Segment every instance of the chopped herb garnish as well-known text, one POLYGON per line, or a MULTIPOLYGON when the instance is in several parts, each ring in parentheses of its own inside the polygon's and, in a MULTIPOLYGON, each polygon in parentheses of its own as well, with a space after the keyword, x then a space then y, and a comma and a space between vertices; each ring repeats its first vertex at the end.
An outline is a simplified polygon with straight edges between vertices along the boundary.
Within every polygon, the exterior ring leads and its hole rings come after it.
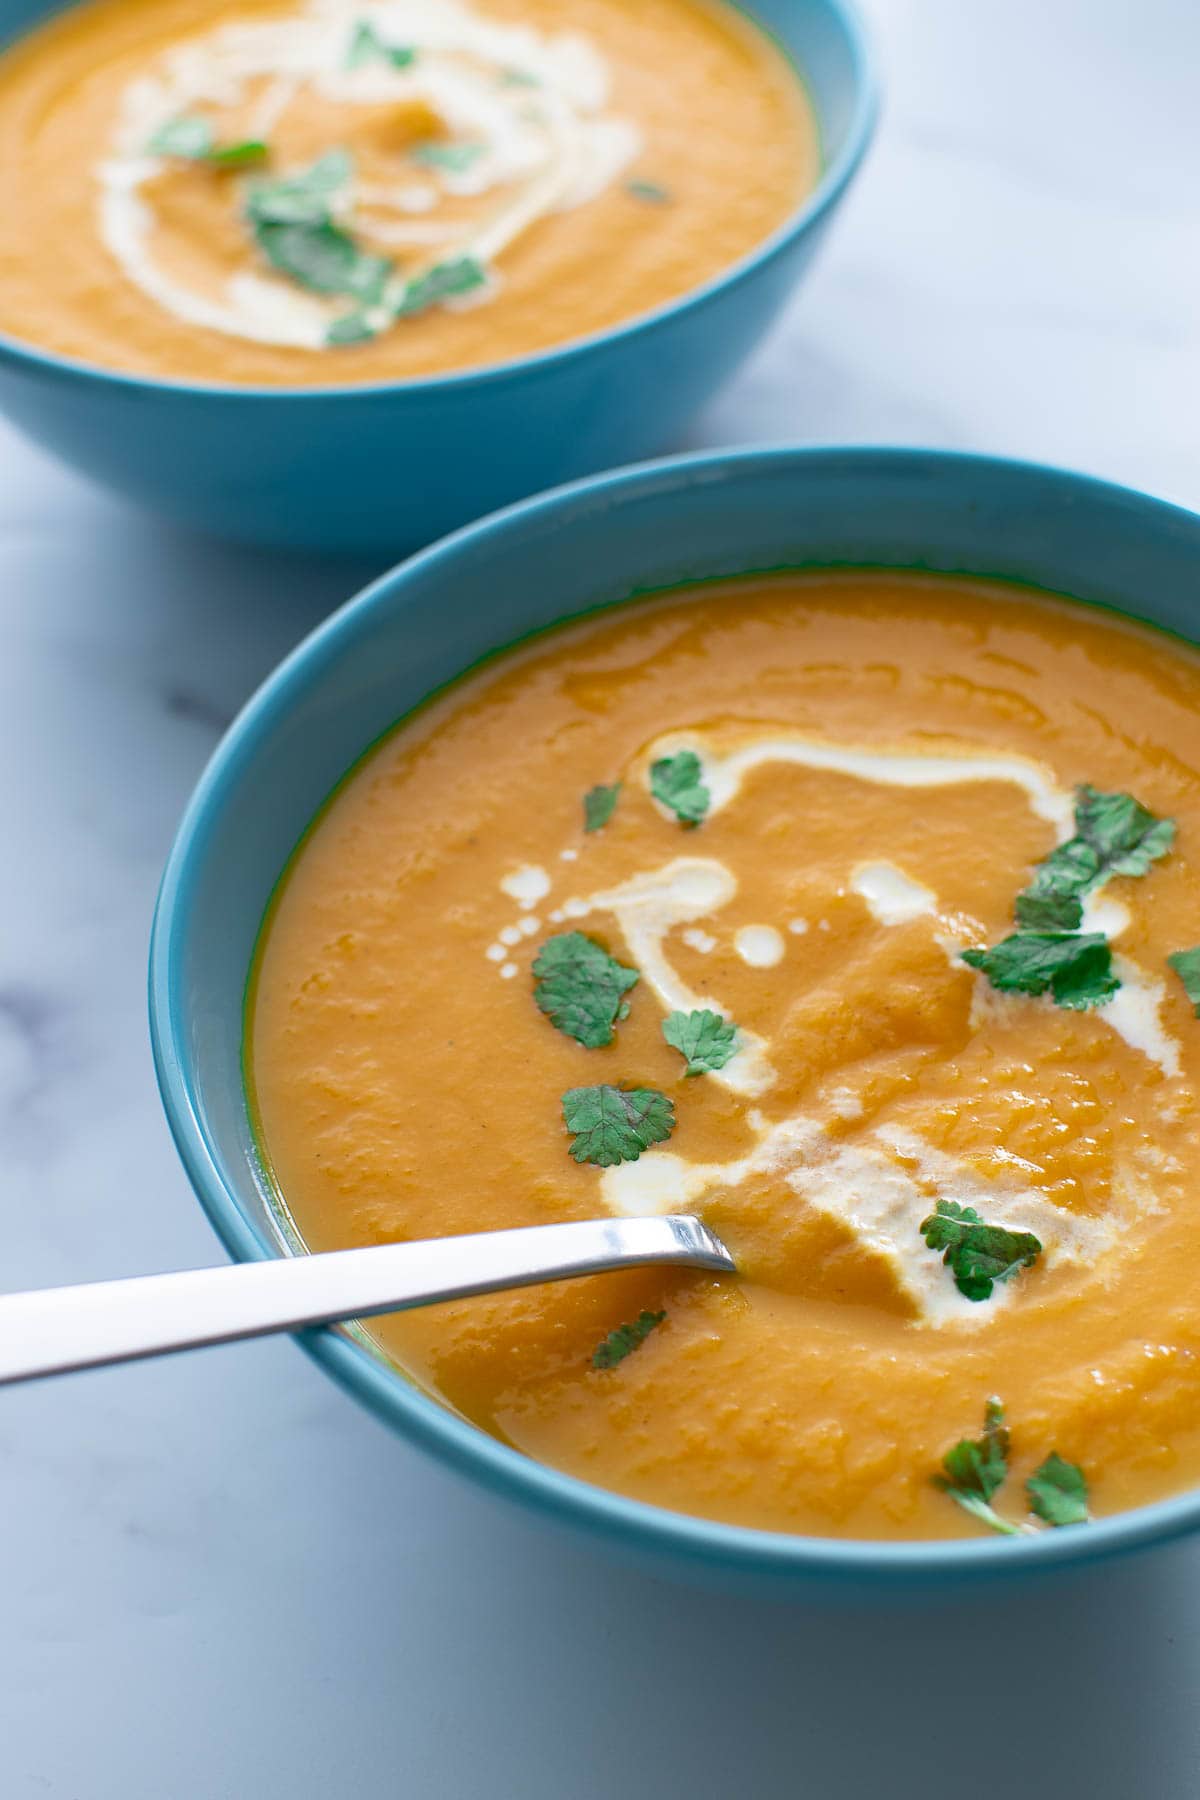
POLYGON ((1031 884, 1014 902, 1018 930, 993 948, 964 951, 962 960, 984 973, 995 988, 1038 995, 1049 991, 1057 1005, 1081 1010, 1104 1003, 1120 988, 1107 938, 1101 933, 1079 934, 1085 894, 1115 876, 1141 876, 1170 849, 1175 833, 1175 822, 1158 818, 1127 793, 1103 793, 1085 784, 1077 790, 1075 813, 1076 834, 1039 864, 1031 884))
POLYGON ((394 310, 397 317, 414 316, 443 301, 469 292, 485 284, 487 280, 486 269, 472 256, 465 256, 432 266, 425 274, 408 281, 394 310))
POLYGON ((629 1006, 622 996, 638 982, 638 971, 623 966, 596 942, 577 930, 553 936, 541 948, 531 968, 535 979, 534 998, 538 1007, 558 1029, 588 1048, 599 1048, 613 1041, 615 1022, 628 1016, 629 1006))
POLYGON ((1076 835, 1055 849, 1038 867, 1031 885, 1017 898, 1015 911, 1018 924, 1037 930, 1077 930, 1082 918, 1082 895, 1116 875, 1141 876, 1170 849, 1176 830, 1174 820, 1158 818, 1131 796, 1123 793, 1102 793, 1085 784, 1077 790, 1075 813, 1076 835))
POLYGON ((579 1163, 589 1163, 603 1168, 638 1159, 644 1150, 669 1138, 675 1126, 673 1102, 658 1090, 646 1088, 625 1089, 603 1084, 572 1089, 562 1095, 563 1116, 568 1130, 574 1135, 569 1154, 579 1163))
POLYGON ((327 334, 327 342, 333 346, 358 343, 374 337, 383 326, 399 318, 414 316, 443 301, 468 292, 484 284, 487 279, 485 268, 469 256, 434 266, 402 287, 398 298, 389 296, 385 289, 377 296, 367 293, 363 297, 371 311, 378 306, 379 311, 374 318, 361 308, 334 322, 327 334))
POLYGON ((1083 1472, 1078 1466, 1066 1461, 1056 1452, 1052 1452, 1025 1483, 1031 1510, 1049 1526, 1058 1527, 1089 1522, 1087 1482, 1083 1472))
POLYGON ((410 67, 416 59, 416 50, 409 46, 394 46, 386 44, 369 21, 359 21, 356 25, 346 57, 346 66, 352 68, 374 61, 385 61, 395 68, 400 69, 410 67))
POLYGON ((512 67, 505 70, 501 78, 501 85, 510 86, 531 87, 536 88, 542 85, 541 79, 536 74, 529 70, 516 67, 512 67))
POLYGON ((424 166, 456 173, 465 173, 484 153, 485 147, 482 143, 466 142, 444 142, 440 140, 432 140, 416 144, 409 153, 412 160, 424 166))
POLYGON ((265 160, 269 153, 268 145, 263 140, 247 139, 216 147, 207 159, 210 165, 219 168, 239 167, 265 160))
POLYGON ((610 820, 617 804, 621 788, 620 782, 608 786, 599 784, 590 789, 584 797, 585 832, 593 832, 599 830, 610 820))
POLYGON ((644 1309, 636 1320, 618 1327, 606 1337, 593 1354, 592 1365, 597 1370, 610 1370, 642 1344, 652 1331, 666 1320, 666 1311, 654 1313, 644 1309))
POLYGON ((943 1262, 953 1273, 957 1289, 972 1302, 988 1300, 996 1282, 1009 1280, 1022 1268, 1031 1267, 1041 1253, 1043 1245, 1035 1235, 986 1224, 973 1209, 948 1200, 938 1200, 935 1213, 924 1220, 919 1228, 929 1249, 944 1251, 943 1262))
POLYGON ((702 768, 698 754, 684 749, 674 755, 655 760, 650 769, 650 787, 652 795, 662 804, 674 812, 684 826, 695 826, 705 817, 711 802, 711 794, 702 779, 702 768))
POLYGON ((360 309, 337 318, 329 327, 326 333, 326 343, 332 347, 344 347, 372 340, 378 333, 368 313, 360 309))
POLYGON ((1200 1015, 1200 946, 1173 953, 1167 957, 1168 964, 1177 974, 1183 986, 1188 999, 1192 1004, 1198 1018, 1200 1015))
MULTIPOLYGON (((246 214, 260 249, 274 267, 308 289, 323 294, 348 294, 367 306, 381 304, 394 267, 388 259, 362 251, 348 232, 334 222, 334 205, 339 194, 353 175, 353 164, 347 152, 334 149, 300 174, 273 181, 255 182, 247 195, 246 214)), ((357 314, 352 336, 348 321, 338 321, 330 328, 329 341, 335 343, 354 341, 363 334, 357 314)))
POLYGON ((335 149, 325 154, 307 169, 295 175, 274 180, 254 182, 247 195, 246 214, 252 226, 279 224, 321 226, 332 222, 334 199, 353 176, 353 164, 349 153, 343 149, 335 149))
POLYGON ((934 1477, 934 1483, 967 1511, 995 1530, 1006 1535, 1020 1535, 1020 1528, 999 1516, 989 1503, 1008 1475, 1009 1434, 1004 1421, 1004 1408, 998 1400, 992 1399, 987 1402, 983 1435, 979 1440, 961 1440, 943 1457, 943 1473, 934 1477))
MULTIPOLYGON (((1008 1476, 1009 1436, 1001 1403, 993 1398, 987 1403, 983 1436, 977 1440, 962 1440, 943 1458, 943 1473, 934 1476, 934 1485, 951 1496, 964 1509, 996 1531, 1006 1535, 1022 1535, 1035 1531, 1034 1526, 1014 1524, 994 1511, 990 1500, 1008 1476)), ((1082 1470, 1053 1451, 1024 1483, 1032 1512, 1048 1526, 1063 1526, 1089 1522, 1087 1482, 1082 1470)))
POLYGON ((652 204, 666 204, 671 197, 667 189, 655 182, 641 179, 632 179, 626 183, 627 190, 633 197, 652 204))
POLYGON ((674 1011, 663 1021, 662 1032, 667 1043, 681 1053, 686 1061, 685 1074, 689 1077, 720 1070, 732 1059, 738 1048, 738 1030, 734 1024, 715 1011, 705 1009, 686 1012, 674 1011))
POLYGON ((962 952, 962 961, 984 973, 996 989, 1039 995, 1049 990, 1056 1004, 1070 1009, 1084 1009, 1104 1003, 1121 985, 1112 971, 1112 952, 1104 933, 1075 934, 1062 932, 1018 931, 990 949, 970 949, 962 952))
POLYGON ((211 123, 200 116, 185 115, 167 123, 150 139, 146 147, 148 154, 202 163, 215 167, 236 167, 263 160, 269 154, 266 143, 257 139, 240 140, 223 146, 218 144, 211 123))
POLYGON ((381 302, 393 265, 385 258, 362 252, 349 234, 336 225, 263 224, 256 229, 256 241, 272 265, 308 289, 323 294, 350 294, 369 304, 381 302))
POLYGON ((485 267, 469 255, 435 265, 407 282, 394 282, 394 265, 386 258, 363 251, 335 219, 335 208, 353 173, 353 162, 345 149, 328 152, 307 170, 284 179, 253 183, 247 196, 246 215, 264 255, 279 269, 315 292, 352 295, 361 305, 330 325, 326 341, 332 345, 357 344, 376 334, 381 327, 398 318, 415 315, 440 302, 483 285, 487 279, 485 267))

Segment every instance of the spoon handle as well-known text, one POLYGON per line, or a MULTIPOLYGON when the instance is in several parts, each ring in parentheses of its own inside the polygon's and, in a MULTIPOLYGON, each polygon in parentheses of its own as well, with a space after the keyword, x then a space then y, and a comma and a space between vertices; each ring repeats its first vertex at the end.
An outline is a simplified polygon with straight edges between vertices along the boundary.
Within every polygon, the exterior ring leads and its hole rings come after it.
POLYGON ((0 1384, 464 1297, 636 1265, 675 1264, 732 1273, 736 1265, 722 1243, 695 1217, 666 1215, 547 1225, 307 1255, 272 1257, 261 1261, 0 1296, 0 1384))

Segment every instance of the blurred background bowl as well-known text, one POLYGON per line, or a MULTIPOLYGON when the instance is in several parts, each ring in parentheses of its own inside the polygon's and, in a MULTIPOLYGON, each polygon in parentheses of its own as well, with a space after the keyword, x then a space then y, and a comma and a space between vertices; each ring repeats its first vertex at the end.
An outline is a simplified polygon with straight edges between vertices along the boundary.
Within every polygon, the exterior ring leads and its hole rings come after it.
MULTIPOLYGON (((288 1253, 256 1152, 248 1117, 242 1070, 244 996, 257 936, 272 890, 308 823, 352 763, 405 712, 488 653, 556 622, 648 589, 757 570, 843 564, 929 569, 1010 578, 1121 611, 1200 641, 1200 517, 1119 487, 1033 464, 908 450, 784 450, 710 454, 609 474, 527 502, 461 531, 383 577, 302 643, 250 701, 217 750, 185 815, 163 879, 151 950, 151 1022, 159 1081, 172 1131, 197 1194, 230 1253, 241 1259, 288 1253)), ((843 1588, 910 1587, 1087 1561, 1196 1530, 1200 1493, 1071 1529, 1024 1538, 902 1544, 823 1540, 749 1531, 668 1512, 609 1493, 526 1459, 423 1395, 364 1338, 341 1329, 307 1333, 302 1341, 323 1367, 392 1426, 486 1486, 615 1543, 640 1561, 781 1590, 834 1581, 843 1588)))
MULTIPOLYGON (((316 389, 199 384, 108 372, 0 335, 0 408, 35 440, 86 474, 171 519, 243 541, 308 550, 400 555, 485 512, 551 484, 668 448, 690 416, 709 400, 753 349, 808 267, 869 141, 876 109, 874 80, 862 28, 846 0, 750 0, 744 10, 768 30, 797 64, 817 114, 823 171, 817 187, 775 233, 719 277, 655 312, 613 329, 515 362, 418 380, 316 389)), ((62 9, 61 0, 11 0, 3 26, 26 28, 62 9)))

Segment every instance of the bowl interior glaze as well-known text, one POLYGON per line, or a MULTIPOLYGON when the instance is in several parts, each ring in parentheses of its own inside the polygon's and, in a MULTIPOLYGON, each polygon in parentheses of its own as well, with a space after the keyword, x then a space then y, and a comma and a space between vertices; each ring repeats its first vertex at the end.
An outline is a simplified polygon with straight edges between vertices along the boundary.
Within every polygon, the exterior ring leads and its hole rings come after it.
MULTIPOLYGON (((310 636, 252 698, 215 754, 186 813, 165 874, 153 935, 150 998, 156 1064, 171 1127, 199 1198, 235 1258, 282 1254, 286 1248, 254 1150, 242 1079, 243 1000, 257 933, 274 885, 310 819, 353 761, 406 711, 484 656, 534 631, 645 591, 712 577, 806 565, 876 565, 1012 578, 1149 621, 1195 641, 1200 635, 1200 518, 1144 496, 1059 470, 966 456, 891 450, 787 450, 703 456, 644 466, 563 488, 468 527, 383 577, 310 636)), ((338 1329, 308 1333, 306 1347, 330 1373, 395 1427, 486 1484, 562 1520, 597 1532, 651 1563, 681 1564, 742 1582, 919 1583, 1075 1562, 1182 1534, 1200 1524, 1200 1495, 1185 1496, 1074 1531, 1050 1532, 1029 1540, 902 1544, 818 1540, 756 1532, 676 1515, 610 1494, 531 1462, 436 1405, 361 1341, 338 1329)))

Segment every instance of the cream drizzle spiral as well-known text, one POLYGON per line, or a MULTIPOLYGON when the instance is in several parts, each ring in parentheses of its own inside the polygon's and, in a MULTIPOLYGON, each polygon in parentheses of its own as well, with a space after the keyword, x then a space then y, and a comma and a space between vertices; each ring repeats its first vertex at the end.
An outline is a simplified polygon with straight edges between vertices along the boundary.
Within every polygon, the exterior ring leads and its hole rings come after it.
POLYGON ((609 69, 595 47, 578 33, 544 36, 527 27, 488 21, 457 0, 313 0, 307 8, 283 18, 225 24, 205 36, 173 47, 123 92, 113 152, 96 167, 100 234, 128 280, 179 320, 252 341, 313 350, 325 349, 329 324, 346 306, 305 292, 256 266, 248 240, 246 269, 230 277, 222 294, 201 293, 164 268, 155 253, 156 215, 147 187, 164 165, 145 148, 161 127, 200 108, 238 106, 260 87, 252 133, 266 139, 290 106, 309 91, 325 102, 367 107, 391 102, 424 104, 451 136, 479 148, 467 167, 398 168, 395 181, 348 186, 339 223, 365 228, 373 239, 417 260, 413 267, 469 255, 489 274, 486 285, 445 305, 486 303, 500 285, 496 264, 507 249, 546 216, 586 204, 606 189, 639 153, 642 135, 632 122, 608 112, 609 69), (415 49, 413 62, 399 68, 381 58, 348 65, 349 46, 359 25, 369 25, 383 43, 415 49), (460 235, 436 218, 440 200, 496 194, 496 207, 460 235))

